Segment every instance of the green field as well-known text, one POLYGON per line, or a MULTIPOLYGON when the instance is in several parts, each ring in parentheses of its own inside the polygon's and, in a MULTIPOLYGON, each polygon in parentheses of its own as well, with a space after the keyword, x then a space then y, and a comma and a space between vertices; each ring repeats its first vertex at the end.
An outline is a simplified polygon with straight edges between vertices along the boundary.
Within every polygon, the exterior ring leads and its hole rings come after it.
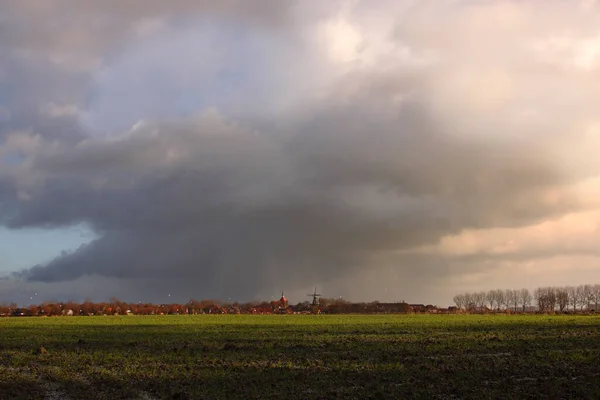
POLYGON ((347 399, 384 398, 600 398, 600 317, 596 316, 413 315, 359 316, 294 315, 284 316, 203 315, 199 316, 161 316, 14 318, 0 318, 0 398, 94 399, 215 398, 308 399, 333 398, 347 399))

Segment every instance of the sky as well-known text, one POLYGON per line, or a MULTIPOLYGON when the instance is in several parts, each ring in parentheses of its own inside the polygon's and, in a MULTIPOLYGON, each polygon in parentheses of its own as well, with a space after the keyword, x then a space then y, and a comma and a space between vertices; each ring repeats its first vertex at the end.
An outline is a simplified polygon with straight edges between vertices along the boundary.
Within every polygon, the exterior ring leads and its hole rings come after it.
POLYGON ((6 0, 0 6, 0 302, 121 298, 127 301, 181 301, 211 298, 245 300, 274 298, 283 290, 292 302, 304 301, 315 286, 325 297, 450 305, 455 293, 494 289, 600 283, 600 116, 600 3, 596 1, 430 0, 228 1, 6 0))

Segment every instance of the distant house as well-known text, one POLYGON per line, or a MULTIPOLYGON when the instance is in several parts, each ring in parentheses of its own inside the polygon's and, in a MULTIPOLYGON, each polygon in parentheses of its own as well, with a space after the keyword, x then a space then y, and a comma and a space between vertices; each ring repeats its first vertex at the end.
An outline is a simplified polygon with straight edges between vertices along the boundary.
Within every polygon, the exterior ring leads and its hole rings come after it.
POLYGON ((416 313, 425 312, 426 310, 426 306, 423 304, 409 304, 409 311, 412 312, 416 313))
POLYGON ((227 310, 224 308, 216 304, 215 304, 203 309, 203 311, 206 314, 227 314, 227 310))

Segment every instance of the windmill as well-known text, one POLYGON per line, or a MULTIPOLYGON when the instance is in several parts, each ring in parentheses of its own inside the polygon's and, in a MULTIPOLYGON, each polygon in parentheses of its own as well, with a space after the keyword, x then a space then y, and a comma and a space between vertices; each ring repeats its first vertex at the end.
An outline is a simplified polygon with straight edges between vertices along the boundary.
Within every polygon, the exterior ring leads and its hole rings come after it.
POLYGON ((312 306, 318 307, 320 304, 320 299, 322 295, 317 293, 316 288, 315 286, 314 291, 314 293, 312 294, 307 294, 307 296, 312 297, 312 306))

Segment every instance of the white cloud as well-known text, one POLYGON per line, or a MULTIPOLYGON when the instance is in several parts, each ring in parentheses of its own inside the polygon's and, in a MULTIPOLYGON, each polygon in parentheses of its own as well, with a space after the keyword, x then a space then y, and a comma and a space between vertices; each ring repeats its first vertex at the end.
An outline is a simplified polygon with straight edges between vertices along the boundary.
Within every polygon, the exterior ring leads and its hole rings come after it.
POLYGON ((345 20, 337 18, 325 23, 323 28, 323 38, 326 44, 329 57, 334 62, 346 63, 357 59, 363 45, 363 37, 357 29, 345 20))

